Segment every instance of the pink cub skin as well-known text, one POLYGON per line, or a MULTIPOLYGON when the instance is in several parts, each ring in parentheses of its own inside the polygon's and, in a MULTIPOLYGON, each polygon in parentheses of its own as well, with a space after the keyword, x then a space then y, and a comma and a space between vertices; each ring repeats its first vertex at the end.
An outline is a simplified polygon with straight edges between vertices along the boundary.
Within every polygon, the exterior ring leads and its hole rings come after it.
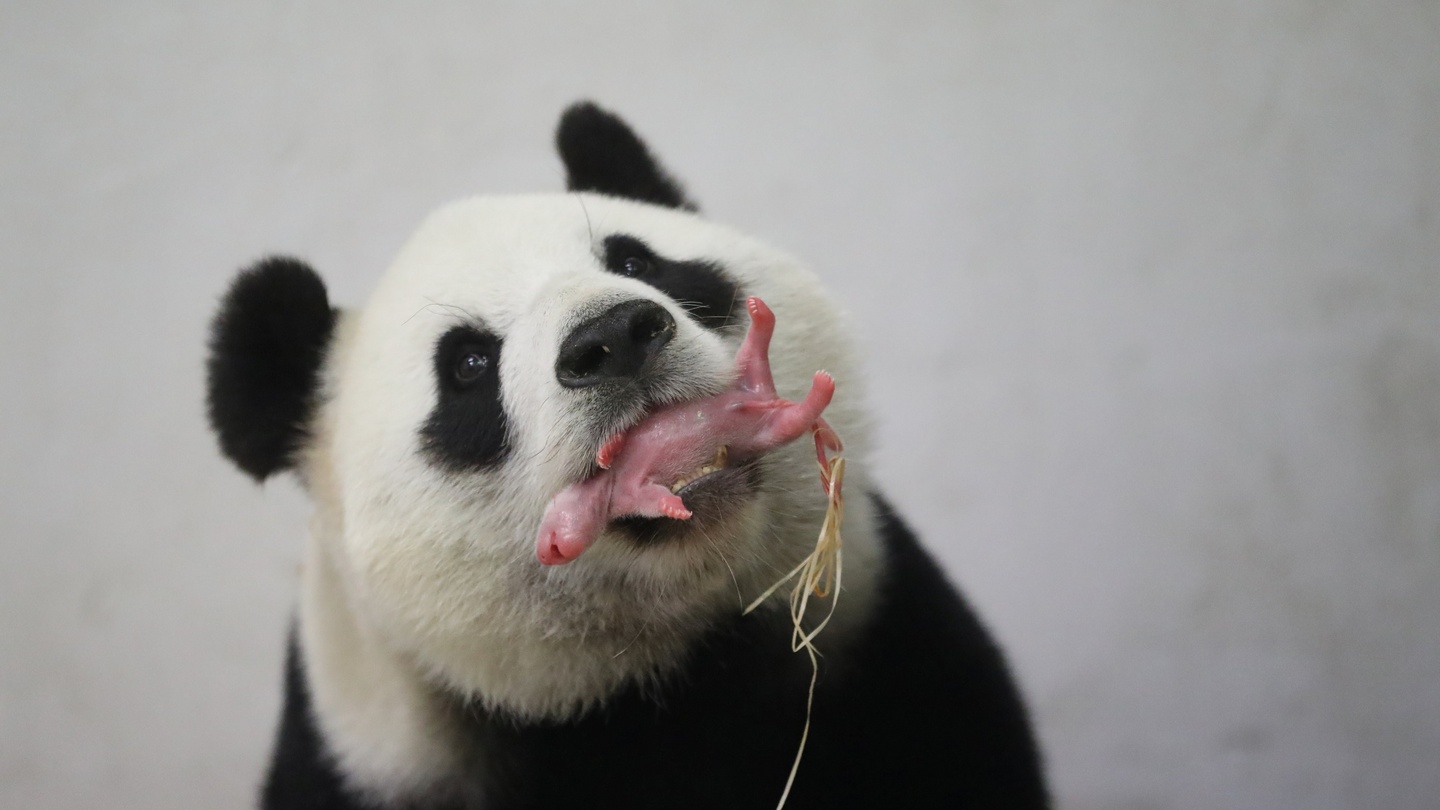
POLYGON ((813 431, 822 465, 825 449, 840 450, 839 439, 820 416, 834 395, 834 380, 825 371, 815 373, 810 390, 800 403, 782 399, 776 395, 767 351, 775 325, 775 314, 757 297, 745 301, 752 322, 735 360, 737 380, 730 389, 713 397, 670 405, 655 411, 630 430, 615 434, 603 444, 595 456, 600 472, 561 491, 551 500, 537 536, 537 559, 546 566, 572 562, 594 542, 610 519, 622 516, 663 517, 686 521, 693 514, 669 486, 711 461, 720 445, 728 446, 731 463, 756 458, 813 431))

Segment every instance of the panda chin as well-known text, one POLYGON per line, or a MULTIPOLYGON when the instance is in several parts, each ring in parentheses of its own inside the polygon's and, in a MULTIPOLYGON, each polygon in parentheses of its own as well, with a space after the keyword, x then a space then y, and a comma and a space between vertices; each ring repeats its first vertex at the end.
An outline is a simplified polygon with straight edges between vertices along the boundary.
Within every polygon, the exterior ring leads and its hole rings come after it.
POLYGON ((694 537, 714 534, 723 528, 758 492, 762 477, 759 460, 751 459, 711 472, 688 482, 676 492, 693 516, 686 520, 630 515, 616 517, 610 521, 608 529, 641 547, 685 541, 694 537))

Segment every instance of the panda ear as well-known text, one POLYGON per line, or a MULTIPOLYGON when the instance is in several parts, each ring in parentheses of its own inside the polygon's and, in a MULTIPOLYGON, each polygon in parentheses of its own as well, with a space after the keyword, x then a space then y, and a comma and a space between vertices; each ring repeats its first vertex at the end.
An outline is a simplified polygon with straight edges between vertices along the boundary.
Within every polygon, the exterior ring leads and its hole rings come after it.
POLYGON ((556 132, 556 144, 567 171, 567 188, 572 191, 591 191, 668 207, 694 211, 698 207, 686 197, 680 184, 669 175, 635 133, 620 118, 587 100, 571 105, 562 115, 556 132))
POLYGON ((240 273, 223 299, 211 327, 208 366, 208 415, 223 454, 258 481, 294 465, 294 456, 304 443, 318 390, 320 368, 336 322, 336 312, 330 308, 324 283, 308 265, 290 258, 267 258, 240 273))

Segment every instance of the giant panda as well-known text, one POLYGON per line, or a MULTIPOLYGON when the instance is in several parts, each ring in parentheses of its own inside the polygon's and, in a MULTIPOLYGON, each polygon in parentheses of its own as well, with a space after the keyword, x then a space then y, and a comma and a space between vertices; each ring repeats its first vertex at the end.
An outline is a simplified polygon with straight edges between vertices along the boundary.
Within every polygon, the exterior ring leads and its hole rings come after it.
POLYGON ((846 317, 810 271, 788 255, 701 216, 685 192, 622 119, 585 101, 563 112, 555 140, 567 173, 567 192, 470 198, 441 208, 422 223, 362 307, 334 309, 318 274, 295 258, 267 258, 238 274, 213 319, 208 366, 208 414, 223 454, 256 480, 292 471, 314 501, 284 682, 284 708, 260 801, 263 808, 771 808, 784 793, 808 718, 810 726, 785 807, 1042 808, 1048 803, 1037 745, 1021 698, 994 641, 867 475, 868 425, 846 317), (601 508, 588 533, 547 548, 541 529, 562 497, 602 475, 605 443, 690 408, 696 418, 735 385, 737 351, 763 326, 774 329, 768 357, 777 404, 804 403, 844 446, 843 585, 818 646, 818 679, 807 711, 812 661, 793 650, 785 588, 748 615, 743 608, 812 551, 827 506, 813 447, 791 435, 729 458, 700 439, 673 440, 669 487, 680 512, 601 508))

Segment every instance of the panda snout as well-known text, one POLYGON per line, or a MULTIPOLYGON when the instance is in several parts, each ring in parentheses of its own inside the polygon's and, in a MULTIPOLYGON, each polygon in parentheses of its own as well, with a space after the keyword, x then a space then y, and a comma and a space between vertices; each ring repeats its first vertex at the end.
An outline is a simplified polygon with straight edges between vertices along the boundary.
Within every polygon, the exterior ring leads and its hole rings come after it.
POLYGON ((635 378, 674 336, 676 331, 676 321, 664 307, 647 299, 633 299, 616 305, 575 328, 562 342, 556 364, 556 377, 562 386, 573 389, 585 388, 612 381, 623 381, 635 378))

